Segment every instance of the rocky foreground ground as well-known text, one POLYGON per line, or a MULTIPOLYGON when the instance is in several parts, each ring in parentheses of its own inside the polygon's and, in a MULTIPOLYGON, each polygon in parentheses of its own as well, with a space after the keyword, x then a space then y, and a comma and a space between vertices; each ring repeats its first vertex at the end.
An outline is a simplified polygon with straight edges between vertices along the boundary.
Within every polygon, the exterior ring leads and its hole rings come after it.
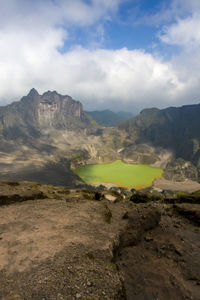
POLYGON ((38 300, 85 299, 134 299, 139 300, 200 299, 200 213, 199 194, 186 195, 181 193, 176 197, 168 194, 154 195, 138 193, 128 194, 117 191, 105 190, 101 191, 84 189, 70 189, 27 182, 0 182, 0 300, 24 300, 34 299, 38 300))

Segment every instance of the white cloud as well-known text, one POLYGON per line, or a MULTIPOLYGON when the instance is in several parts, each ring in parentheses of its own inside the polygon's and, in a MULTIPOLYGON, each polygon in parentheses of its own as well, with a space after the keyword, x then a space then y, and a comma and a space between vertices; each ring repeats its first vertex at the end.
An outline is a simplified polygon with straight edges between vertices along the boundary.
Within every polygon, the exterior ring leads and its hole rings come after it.
POLYGON ((163 34, 161 36, 161 40, 166 43, 171 44, 183 46, 189 48, 193 47, 193 49, 200 46, 200 14, 196 14, 192 16, 185 19, 179 19, 176 23, 165 29, 163 34))
POLYGON ((127 0, 93 0, 89 1, 79 0, 33 0, 7 0, 5 1, 1 1, 0 20, 0 26, 25 25, 31 27, 35 27, 73 24, 85 26, 91 25, 101 19, 108 19, 118 10, 119 4, 127 0))
POLYGON ((177 97, 184 99, 188 99, 188 103, 193 102, 200 102, 200 95, 199 91, 200 79, 200 2, 195 0, 190 2, 190 8, 192 13, 188 16, 184 18, 180 18, 174 23, 168 27, 164 28, 163 32, 160 36, 161 41, 164 43, 177 46, 176 45, 180 47, 180 53, 172 58, 170 63, 175 71, 177 76, 182 83, 184 88, 182 93, 178 94, 177 97))
MULTIPOLYGON (((33 86, 40 87, 44 86, 50 88, 56 84, 63 75, 59 73, 61 66, 66 64, 58 50, 59 47, 62 47, 68 36, 68 27, 73 26, 88 26, 92 24, 97 25, 97 32, 100 34, 103 41, 103 30, 97 22, 107 19, 116 12, 119 4, 122 0, 92 0, 87 2, 83 0, 21 0, 7 0, 1 2, 0 21, 0 103, 8 102, 22 95, 25 90, 33 86)), ((95 37, 95 25, 92 29, 95 37)))
POLYGON ((136 17, 136 19, 135 23, 158 26, 162 26, 166 24, 170 25, 168 23, 177 21, 177 19, 185 18, 187 16, 192 15, 199 11, 200 11, 200 1, 198 0, 170 0, 166 1, 161 1, 159 2, 155 13, 151 13, 143 11, 140 13, 138 19, 136 17))
POLYGON ((59 53, 58 48, 62 46, 68 35, 67 29, 72 23, 78 26, 87 26, 94 24, 98 28, 101 38, 103 38, 103 28, 98 20, 110 18, 116 11, 121 0, 92 0, 90 5, 82 0, 63 0, 45 1, 46 5, 44 8, 44 1, 7 0, 3 1, 0 19, 0 98, 1 103, 7 103, 18 99, 34 87, 41 92, 51 89, 64 94, 68 94, 81 101, 89 108, 112 108, 120 110, 137 107, 179 105, 199 97, 200 61, 199 51, 192 54, 192 48, 188 46, 194 42, 198 50, 199 44, 199 33, 197 25, 199 26, 199 18, 196 14, 186 19, 180 19, 174 24, 166 28, 161 38, 164 43, 179 44, 183 49, 182 54, 168 62, 163 61, 161 57, 155 56, 142 50, 129 50, 125 48, 117 50, 93 49, 85 49, 81 47, 76 47, 65 53, 59 53))
POLYGON ((85 99, 93 100, 101 102, 106 100, 113 102, 118 106, 128 103, 130 105, 133 103, 140 106, 141 103, 148 105, 154 100, 156 102, 160 101, 160 97, 171 97, 169 89, 179 89, 180 87, 170 67, 157 60, 150 55, 145 53, 142 51, 131 51, 124 48, 119 50, 99 50, 91 51, 80 49, 73 51, 73 60, 68 52, 65 58, 70 60, 79 61, 78 68, 73 73, 77 88, 77 96, 81 97, 83 94, 85 99), (82 75, 77 77, 80 69, 82 75))
POLYGON ((52 30, 39 35, 34 35, 28 36, 23 32, 14 34, 0 34, 0 56, 5 58, 1 61, 0 76, 0 92, 1 98, 13 99, 15 97, 22 95, 32 87, 36 87, 42 92, 48 89, 55 89, 60 92, 70 94, 74 97, 84 101, 91 107, 98 106, 109 106, 106 102, 110 102, 119 108, 123 104, 133 106, 151 105, 151 103, 160 104, 160 99, 169 102, 174 100, 174 94, 182 88, 181 84, 177 79, 172 68, 165 63, 142 51, 131 51, 126 49, 114 50, 88 50, 78 47, 64 54, 58 53, 57 48, 62 42, 64 32, 60 30, 52 30), (12 48, 14 42, 16 48, 12 48))

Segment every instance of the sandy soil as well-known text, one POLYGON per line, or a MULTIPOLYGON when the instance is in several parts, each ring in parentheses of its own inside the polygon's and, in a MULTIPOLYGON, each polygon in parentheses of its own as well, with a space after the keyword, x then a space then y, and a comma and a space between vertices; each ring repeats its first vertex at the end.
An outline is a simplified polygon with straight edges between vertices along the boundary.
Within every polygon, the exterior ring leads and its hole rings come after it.
POLYGON ((0 212, 0 229, 1 233, 0 256, 0 269, 6 269, 8 274, 15 272, 21 272, 27 270, 33 262, 37 263, 48 258, 51 258, 58 252, 69 246, 82 244, 91 249, 101 251, 112 249, 110 241, 113 237, 113 233, 108 231, 102 215, 102 205, 96 202, 92 205, 88 202, 70 204, 65 201, 57 200, 33 200, 10 206, 1 207, 0 212), (105 240, 106 235, 107 239, 105 240))
POLYGON ((109 189, 109 188, 114 187, 118 187, 118 186, 112 183, 97 182, 90 183, 91 186, 98 187, 100 185, 102 185, 109 189))
POLYGON ((189 192, 194 192, 198 190, 200 190, 200 185, 199 183, 188 179, 182 182, 176 182, 167 180, 163 178, 159 178, 161 179, 156 179, 153 184, 154 187, 164 190, 182 191, 189 192))
POLYGON ((37 194, 35 190, 42 190, 49 198, 31 200, 0 206, 0 300, 17 300, 68 299, 113 299, 123 293, 120 275, 116 268, 112 263, 113 253, 113 246, 124 223, 122 216, 125 211, 122 203, 115 204, 110 201, 100 201, 90 200, 90 194, 80 190, 68 190, 64 188, 54 188, 50 186, 36 186, 26 183, 21 183, 20 186, 13 186, 0 185, 0 200, 6 197, 19 199, 15 195, 20 195, 27 200, 26 195, 37 194))
MULTIPOLYGON (((157 178, 159 179, 155 179, 152 186, 160 190, 164 190, 181 191, 189 192, 190 193, 200 190, 200 184, 197 182, 187 179, 185 181, 181 182, 176 182, 167 180, 163 178, 157 178)), ((110 183, 97 182, 89 184, 92 186, 97 187, 100 185, 104 185, 107 188, 115 187, 119 187, 117 185, 110 183)))

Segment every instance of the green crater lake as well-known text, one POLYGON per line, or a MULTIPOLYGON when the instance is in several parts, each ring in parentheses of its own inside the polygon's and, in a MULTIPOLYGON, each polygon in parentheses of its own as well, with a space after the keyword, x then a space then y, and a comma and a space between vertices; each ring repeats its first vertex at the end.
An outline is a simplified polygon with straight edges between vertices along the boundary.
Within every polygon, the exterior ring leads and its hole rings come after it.
POLYGON ((146 187, 151 186, 154 179, 162 177, 163 170, 158 168, 154 168, 147 165, 139 164, 128 164, 118 160, 117 161, 110 163, 105 164, 89 165, 82 166, 76 169, 75 172, 82 180, 88 184, 97 183, 95 182, 102 183, 111 183, 123 187, 133 188, 140 189, 146 187))

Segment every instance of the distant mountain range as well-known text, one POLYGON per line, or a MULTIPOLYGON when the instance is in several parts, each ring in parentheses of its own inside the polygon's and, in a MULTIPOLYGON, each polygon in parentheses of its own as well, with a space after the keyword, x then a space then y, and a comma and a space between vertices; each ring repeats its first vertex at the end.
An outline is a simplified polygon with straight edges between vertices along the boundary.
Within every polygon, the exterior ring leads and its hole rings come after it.
POLYGON ((160 167, 164 169, 164 176, 168 179, 178 181, 188 178, 193 180, 200 181, 200 105, 190 105, 177 108, 173 107, 161 110, 155 108, 143 110, 138 116, 117 124, 123 120, 131 117, 131 113, 115 113, 109 110, 92 112, 84 112, 81 103, 66 95, 61 95, 54 91, 48 91, 41 95, 33 88, 28 94, 19 101, 0 108, 0 179, 34 180, 43 183, 49 183, 73 187, 79 185, 84 185, 80 178, 73 173, 72 169, 84 164, 104 163, 120 159, 126 162, 150 164, 155 167, 160 167))
POLYGON ((114 112, 110 110, 104 110, 100 111, 85 111, 87 115, 91 116, 95 121, 95 122, 101 126, 110 127, 115 126, 126 120, 130 119, 134 117, 134 114, 129 112, 122 111, 118 112, 114 112))

